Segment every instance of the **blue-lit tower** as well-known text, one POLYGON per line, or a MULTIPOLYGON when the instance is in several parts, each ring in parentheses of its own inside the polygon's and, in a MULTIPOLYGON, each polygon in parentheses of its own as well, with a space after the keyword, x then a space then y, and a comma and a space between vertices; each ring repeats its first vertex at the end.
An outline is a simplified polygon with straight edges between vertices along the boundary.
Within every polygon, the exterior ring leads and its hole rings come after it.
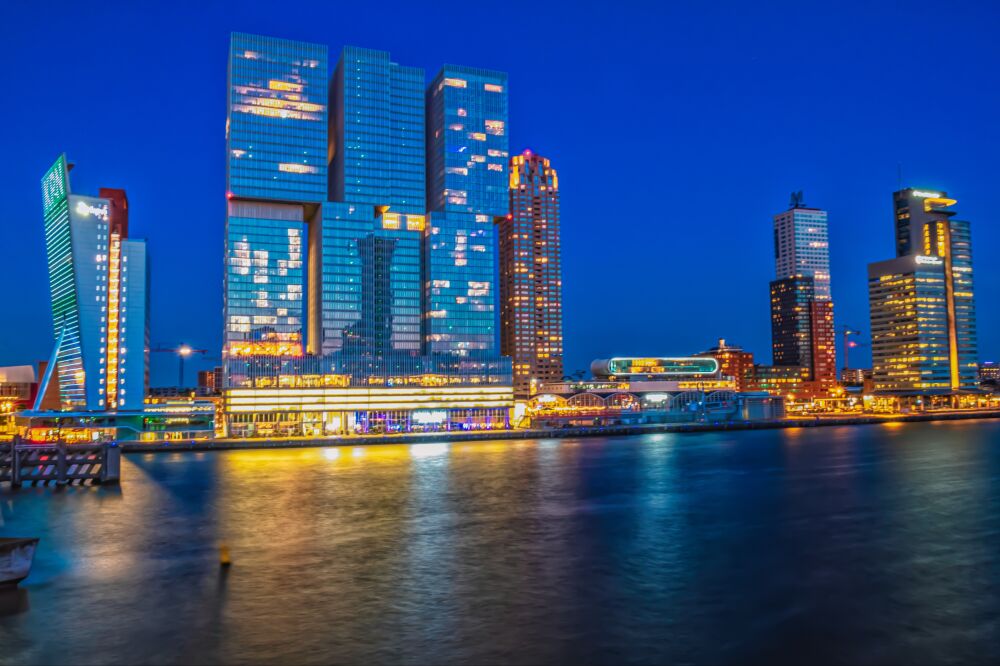
POLYGON ((492 356, 499 352, 497 324, 497 268, 495 254, 494 219, 508 214, 508 196, 507 75, 503 73, 474 68, 446 65, 433 80, 427 91, 427 180, 429 219, 424 241, 425 347, 429 354, 492 356))
POLYGON ((102 189, 98 197, 71 194, 69 178, 70 165, 62 154, 46 173, 41 181, 47 257, 56 347, 53 356, 59 384, 60 402, 64 410, 101 411, 142 410, 148 382, 148 278, 145 241, 128 238, 128 202, 124 190, 102 189))
POLYGON ((227 152, 227 206, 224 317, 224 353, 229 357, 261 355, 298 356, 303 353, 307 227, 317 217, 327 196, 328 59, 326 46, 235 32, 231 37, 228 75, 227 152))

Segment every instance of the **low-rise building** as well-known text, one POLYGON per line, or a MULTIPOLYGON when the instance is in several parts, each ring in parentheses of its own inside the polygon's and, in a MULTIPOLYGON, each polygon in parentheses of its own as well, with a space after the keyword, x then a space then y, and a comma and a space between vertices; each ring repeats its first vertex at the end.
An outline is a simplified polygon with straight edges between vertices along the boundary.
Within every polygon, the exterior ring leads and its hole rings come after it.
POLYGON ((538 394, 527 403, 526 416, 532 426, 545 427, 708 421, 753 420, 781 418, 784 414, 782 397, 760 392, 739 392, 733 378, 722 373, 719 362, 711 357, 676 357, 646 358, 619 357, 593 361, 591 368, 594 378, 588 381, 564 382, 543 385, 538 394))

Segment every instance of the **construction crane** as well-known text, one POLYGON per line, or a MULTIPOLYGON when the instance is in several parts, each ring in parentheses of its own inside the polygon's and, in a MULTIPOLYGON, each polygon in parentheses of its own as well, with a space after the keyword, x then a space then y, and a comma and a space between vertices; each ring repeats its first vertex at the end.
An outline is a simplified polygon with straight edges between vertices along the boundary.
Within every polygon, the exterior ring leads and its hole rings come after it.
POLYGON ((185 344, 182 344, 175 348, 157 347, 150 350, 152 352, 161 353, 165 352, 178 354, 179 361, 178 388, 184 388, 184 367, 185 359, 192 354, 201 354, 203 355, 207 353, 207 349, 197 349, 185 344))
POLYGON ((849 336, 854 335, 861 335, 861 331, 852 328, 846 325, 842 326, 844 357, 844 362, 843 369, 849 369, 849 352, 850 348, 858 346, 858 343, 854 342, 849 339, 849 336))

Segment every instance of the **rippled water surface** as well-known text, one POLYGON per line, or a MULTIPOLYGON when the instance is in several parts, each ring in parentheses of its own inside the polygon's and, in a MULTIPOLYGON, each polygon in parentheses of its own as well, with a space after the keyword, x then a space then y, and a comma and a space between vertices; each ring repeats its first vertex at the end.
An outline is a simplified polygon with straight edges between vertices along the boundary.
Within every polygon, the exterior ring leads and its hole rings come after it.
POLYGON ((0 535, 41 536, 35 569, 19 594, 0 594, 0 663, 344 663, 664 663, 939 663, 1000 661, 1000 421, 987 421, 611 438, 126 456, 121 488, 0 489, 0 535), (227 544, 234 563, 226 574, 218 566, 219 543, 227 544))

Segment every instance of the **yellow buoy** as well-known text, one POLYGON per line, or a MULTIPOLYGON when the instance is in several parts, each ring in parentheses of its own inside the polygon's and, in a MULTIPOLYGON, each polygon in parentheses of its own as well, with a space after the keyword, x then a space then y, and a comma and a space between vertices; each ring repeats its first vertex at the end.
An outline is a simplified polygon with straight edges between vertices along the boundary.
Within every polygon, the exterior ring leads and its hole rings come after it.
POLYGON ((228 548, 224 543, 220 547, 220 551, 219 555, 221 567, 229 567, 232 563, 230 553, 228 548))

